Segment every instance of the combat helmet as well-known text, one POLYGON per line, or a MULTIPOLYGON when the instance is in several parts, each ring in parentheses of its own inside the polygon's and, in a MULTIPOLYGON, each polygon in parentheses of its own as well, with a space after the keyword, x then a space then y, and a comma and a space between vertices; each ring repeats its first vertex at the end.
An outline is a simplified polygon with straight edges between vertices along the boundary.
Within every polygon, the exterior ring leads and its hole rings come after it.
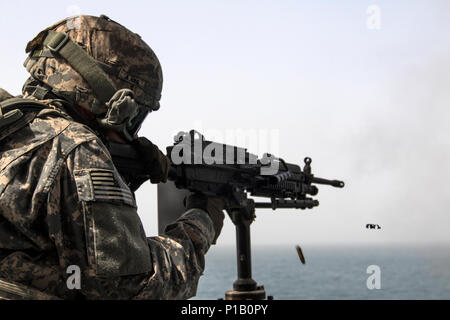
POLYGON ((142 123, 148 114, 159 109, 163 79, 160 62, 150 47, 143 41, 139 35, 103 15, 99 17, 81 15, 65 19, 42 31, 27 45, 26 50, 29 55, 24 64, 31 77, 51 89, 53 94, 64 99, 72 104, 87 110, 96 116, 100 127, 113 129, 130 141, 134 138, 142 123))

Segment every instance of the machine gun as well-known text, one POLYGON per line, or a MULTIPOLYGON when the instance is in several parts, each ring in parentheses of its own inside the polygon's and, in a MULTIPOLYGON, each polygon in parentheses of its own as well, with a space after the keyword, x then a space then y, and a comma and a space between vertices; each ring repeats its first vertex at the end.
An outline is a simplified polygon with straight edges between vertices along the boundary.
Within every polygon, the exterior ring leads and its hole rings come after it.
POLYGON ((172 163, 169 179, 175 182, 177 188, 184 189, 212 196, 220 196, 235 200, 243 207, 249 206, 251 201, 247 198, 247 194, 257 197, 269 198, 271 202, 254 203, 254 208, 269 209, 291 208, 298 209, 311 209, 319 205, 318 201, 308 197, 317 195, 319 191, 315 184, 328 185, 339 188, 344 188, 344 182, 336 180, 331 180, 315 177, 312 173, 311 164, 313 159, 305 158, 303 171, 299 165, 286 163, 283 159, 278 158, 266 153, 262 159, 258 159, 255 155, 248 153, 246 149, 217 143, 205 140, 203 136, 197 132, 192 131, 188 133, 180 133, 175 139, 175 145, 167 148, 167 153, 172 163))
POLYGON ((236 227, 238 278, 233 285, 233 290, 226 292, 226 300, 266 299, 264 287, 260 286, 252 279, 251 262, 251 248, 250 227, 255 218, 255 209, 311 209, 318 206, 319 202, 312 198, 320 192, 315 184, 343 188, 345 184, 341 181, 318 178, 313 175, 311 166, 312 158, 305 158, 303 170, 299 165, 287 163, 282 159, 266 154, 261 159, 241 148, 208 141, 198 132, 192 131, 188 133, 180 133, 175 139, 175 144, 167 149, 167 154, 173 164, 168 178, 173 181, 177 188, 212 196, 218 196, 228 199, 231 204, 229 215, 236 227), (255 202, 247 196, 269 198, 270 202, 255 202))
MULTIPOLYGON (((260 159, 243 148, 208 141, 199 133, 194 130, 187 133, 182 132, 176 136, 174 145, 167 148, 167 154, 172 164, 169 174, 169 178, 175 185, 179 189, 211 196, 218 196, 227 200, 228 206, 227 211, 236 228, 236 235, 238 279, 234 282, 232 290, 226 292, 226 300, 257 300, 266 298, 266 293, 263 286, 259 286, 252 278, 250 227, 256 216, 255 209, 311 209, 319 205, 318 200, 311 198, 317 195, 319 191, 316 185, 328 185, 339 188, 344 188, 344 182, 336 180, 331 180, 315 177, 312 172, 312 158, 305 158, 303 170, 299 165, 287 163, 282 159, 266 154, 260 159), (248 196, 271 199, 270 201, 258 202, 248 196)), ((121 171, 135 176, 142 174, 143 170, 139 165, 139 155, 127 145, 111 144, 110 150, 117 168, 121 171)))

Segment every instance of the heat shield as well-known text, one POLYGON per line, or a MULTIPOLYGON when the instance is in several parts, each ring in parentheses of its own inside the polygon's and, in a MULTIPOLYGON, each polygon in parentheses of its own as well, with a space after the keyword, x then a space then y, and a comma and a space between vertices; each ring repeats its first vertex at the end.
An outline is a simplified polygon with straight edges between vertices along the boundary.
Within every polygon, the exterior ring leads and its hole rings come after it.
POLYGON ((158 184, 158 229, 159 235, 163 235, 166 226, 174 222, 186 212, 184 205, 184 198, 192 193, 187 190, 181 190, 177 188, 173 182, 169 181, 166 183, 162 183, 158 184))

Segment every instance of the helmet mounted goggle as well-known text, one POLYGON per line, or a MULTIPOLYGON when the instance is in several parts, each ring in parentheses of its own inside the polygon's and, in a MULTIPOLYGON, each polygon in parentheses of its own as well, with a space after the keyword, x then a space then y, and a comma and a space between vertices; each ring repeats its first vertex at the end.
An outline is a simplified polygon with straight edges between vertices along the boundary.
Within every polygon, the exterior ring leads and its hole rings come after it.
POLYGON ((108 108, 108 111, 104 118, 98 120, 102 127, 111 129, 119 133, 129 141, 132 141, 136 136, 141 127, 142 124, 151 111, 150 108, 135 101, 133 91, 126 89, 122 89, 117 91, 107 104, 108 108))

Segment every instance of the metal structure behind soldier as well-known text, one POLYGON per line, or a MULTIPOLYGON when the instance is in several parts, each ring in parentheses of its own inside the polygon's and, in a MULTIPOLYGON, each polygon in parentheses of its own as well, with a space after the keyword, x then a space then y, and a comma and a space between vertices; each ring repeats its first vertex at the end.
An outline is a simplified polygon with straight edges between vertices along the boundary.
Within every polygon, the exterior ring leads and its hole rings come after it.
POLYGON ((68 18, 39 33, 25 48, 29 56, 24 64, 31 76, 24 85, 22 96, 14 98, 2 91, 0 124, 0 299, 186 299, 195 295, 199 278, 204 270, 204 256, 219 235, 223 222, 223 201, 217 198, 189 199, 187 210, 176 222, 168 226, 164 235, 147 238, 138 215, 134 192, 146 179, 156 183, 166 181, 170 163, 164 154, 146 138, 138 138, 137 133, 148 114, 159 109, 163 81, 160 63, 152 50, 139 36, 107 17, 80 16, 77 28, 72 28, 68 18), (131 144, 140 155, 147 175, 136 176, 117 171, 108 148, 115 143, 131 144), (78 266, 81 271, 81 290, 70 290, 67 285, 68 266, 78 266))

